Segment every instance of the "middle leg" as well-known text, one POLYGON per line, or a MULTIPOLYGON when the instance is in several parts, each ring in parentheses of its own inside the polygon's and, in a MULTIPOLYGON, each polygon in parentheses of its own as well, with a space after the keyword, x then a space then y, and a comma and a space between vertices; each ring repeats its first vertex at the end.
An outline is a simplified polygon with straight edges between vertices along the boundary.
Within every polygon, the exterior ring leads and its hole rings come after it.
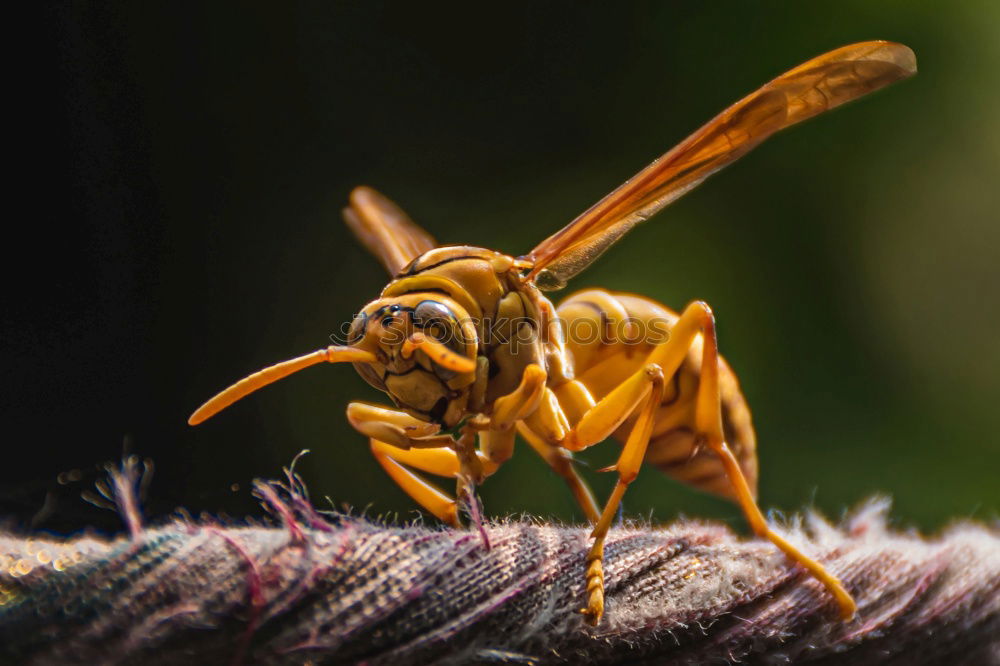
POLYGON ((640 369, 586 412, 564 440, 563 447, 572 450, 578 450, 599 442, 606 438, 630 416, 638 411, 638 417, 631 430, 614 469, 618 472, 619 479, 592 531, 593 545, 587 557, 586 586, 588 594, 588 605, 581 611, 592 625, 599 623, 604 611, 604 584, 603 565, 604 543, 628 485, 636 478, 643 461, 652 429, 654 417, 664 392, 665 374, 660 364, 652 363, 640 369))
POLYGON ((589 487, 573 466, 572 453, 565 449, 548 443, 524 423, 518 423, 518 432, 549 466, 558 475, 563 478, 589 523, 594 525, 600 520, 600 511, 589 487))

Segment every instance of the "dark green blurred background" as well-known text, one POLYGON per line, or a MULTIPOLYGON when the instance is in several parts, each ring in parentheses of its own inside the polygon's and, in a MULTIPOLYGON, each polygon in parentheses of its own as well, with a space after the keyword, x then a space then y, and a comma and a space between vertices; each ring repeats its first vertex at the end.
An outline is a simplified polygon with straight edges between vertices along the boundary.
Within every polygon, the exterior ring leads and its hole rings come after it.
MULTIPOLYGON (((115 517, 78 499, 98 463, 129 449, 156 461, 148 512, 162 516, 177 506, 238 516, 259 512, 248 490, 252 477, 277 475, 300 449, 312 449, 299 467, 316 498, 411 518, 414 506, 383 474, 343 417, 349 399, 381 399, 347 366, 311 370, 255 396, 195 430, 184 425, 187 415, 208 396, 251 370, 317 348, 387 282, 382 270, 351 238, 338 217, 351 186, 365 182, 390 194, 443 243, 470 243, 521 254, 744 93, 808 58, 851 41, 880 38, 905 42, 918 53, 918 77, 780 135, 634 232, 572 284, 642 292, 676 308, 702 297, 717 311, 722 349, 740 377, 759 431, 762 505, 788 512, 812 503, 833 516, 878 491, 893 496, 898 521, 931 530, 958 516, 991 519, 998 510, 1000 353, 1000 6, 996 2, 856 2, 827 3, 622 3, 620 8, 572 2, 433 9, 422 3, 237 4, 190 7, 72 3, 53 7, 37 18, 14 106, 24 116, 12 131, 31 143, 18 158, 14 198, 27 206, 6 231, 9 261, 26 256, 33 266, 7 279, 3 321, 5 452, 0 478, 0 513, 25 526, 50 497, 35 525, 58 530, 115 525, 115 517), (57 474, 81 469, 82 480, 60 486, 57 474)), ((571 497, 526 445, 481 490, 488 512, 575 518, 571 497)), ((666 521, 680 513, 739 521, 737 509, 647 470, 626 497, 627 514, 666 521)), ((608 443, 584 456, 594 469, 609 462, 617 446, 608 443)), ((603 497, 611 479, 587 471, 603 497)))

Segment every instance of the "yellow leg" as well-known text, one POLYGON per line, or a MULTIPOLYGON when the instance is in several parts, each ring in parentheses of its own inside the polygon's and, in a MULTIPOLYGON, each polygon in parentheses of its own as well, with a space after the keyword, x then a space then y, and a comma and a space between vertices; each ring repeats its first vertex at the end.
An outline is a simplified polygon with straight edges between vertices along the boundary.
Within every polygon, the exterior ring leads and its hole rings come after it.
POLYGON ((350 403, 347 411, 349 420, 358 431, 369 436, 373 455, 390 477, 421 506, 441 520, 456 527, 460 525, 456 501, 412 471, 410 467, 439 476, 461 479, 472 465, 479 476, 487 476, 495 472, 497 465, 479 451, 467 451, 469 459, 463 466, 463 460, 455 449, 459 445, 451 436, 437 434, 440 427, 419 420, 399 410, 366 403, 350 403))
POLYGON ((420 420, 400 410, 364 402, 351 402, 347 408, 347 417, 352 426, 362 434, 370 438, 386 442, 400 449, 445 447, 454 444, 454 439, 447 435, 439 435, 440 426, 420 420))
POLYGON ((567 450, 547 443, 526 425, 522 423, 518 427, 518 431, 522 436, 553 470, 557 474, 564 479, 588 521, 592 524, 596 524, 601 516, 592 492, 583 479, 578 474, 572 463, 572 454, 567 450))
MULTIPOLYGON (((438 476, 461 479, 460 473, 461 467, 458 456, 454 450, 445 447, 437 448, 403 450, 381 441, 371 439, 371 449, 375 458, 392 479, 412 498, 425 509, 444 522, 456 527, 460 526, 457 505, 457 501, 423 478, 411 471, 411 467, 438 476)), ((476 453, 487 475, 492 474, 498 467, 479 452, 476 453)))
POLYGON ((603 556, 605 539, 628 485, 636 478, 646 452, 656 410, 662 398, 664 389, 664 372, 656 363, 646 365, 586 412, 578 424, 566 438, 572 445, 583 448, 604 439, 632 414, 639 410, 639 414, 615 467, 620 477, 592 533, 594 543, 587 557, 586 587, 588 594, 588 605, 582 611, 593 626, 599 622, 604 612, 604 591, 603 556))
POLYGON ((829 573, 822 565, 804 554, 770 529, 759 507, 734 455, 724 440, 721 410, 721 400, 718 381, 718 353, 713 314, 706 304, 697 303, 693 305, 703 309, 701 330, 704 340, 701 373, 698 391, 695 417, 698 434, 705 438, 706 445, 720 457, 729 480, 735 491, 740 505, 751 527, 756 534, 771 541, 791 559, 806 568, 814 578, 824 585, 839 605, 841 617, 845 620, 852 619, 856 611, 856 603, 837 578, 829 573))
POLYGON ((572 451, 582 450, 600 442, 608 437, 633 413, 636 407, 648 393, 652 385, 651 376, 652 368, 656 366, 656 371, 668 377, 660 365, 654 362, 649 364, 626 380, 588 410, 573 429, 569 432, 561 443, 562 447, 572 451))
POLYGON ((515 429, 502 430, 487 430, 479 432, 479 453, 497 466, 507 461, 512 456, 515 442, 515 429))
POLYGON ((460 526, 456 501, 438 488, 414 473, 398 461, 400 454, 406 454, 407 462, 421 469, 446 476, 453 470, 456 475, 459 467, 457 457, 453 451, 446 449, 430 449, 405 451, 371 438, 371 448, 373 455, 386 472, 408 495, 429 512, 442 521, 456 527, 460 526), (450 458, 444 452, 451 454, 450 458))
POLYGON ((504 431, 512 428, 515 423, 531 414, 537 407, 542 398, 547 376, 546 372, 538 364, 530 364, 525 369, 518 387, 510 394, 497 398, 494 402, 491 424, 492 429, 504 431))

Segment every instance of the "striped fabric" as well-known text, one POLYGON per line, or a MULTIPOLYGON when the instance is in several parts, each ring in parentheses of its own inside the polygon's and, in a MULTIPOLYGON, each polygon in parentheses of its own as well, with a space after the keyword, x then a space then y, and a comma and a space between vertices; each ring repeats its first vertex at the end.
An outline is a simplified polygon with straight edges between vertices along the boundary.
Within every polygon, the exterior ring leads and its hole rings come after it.
POLYGON ((932 541, 886 529, 885 504, 870 503, 837 529, 812 516, 807 530, 789 529, 806 552, 822 560, 859 599, 859 617, 849 624, 839 623, 834 605, 815 581, 788 564, 770 543, 741 539, 720 525, 684 521, 665 528, 630 526, 613 529, 606 550, 608 613, 598 628, 587 627, 577 610, 585 603, 583 565, 589 543, 586 529, 521 522, 487 523, 483 532, 388 526, 345 516, 319 517, 299 496, 280 502, 273 491, 267 497, 285 518, 281 527, 239 527, 175 522, 112 540, 84 536, 63 540, 0 533, 0 662, 7 664, 282 664, 653 663, 1000 664, 1000 530, 968 524, 956 525, 932 541))

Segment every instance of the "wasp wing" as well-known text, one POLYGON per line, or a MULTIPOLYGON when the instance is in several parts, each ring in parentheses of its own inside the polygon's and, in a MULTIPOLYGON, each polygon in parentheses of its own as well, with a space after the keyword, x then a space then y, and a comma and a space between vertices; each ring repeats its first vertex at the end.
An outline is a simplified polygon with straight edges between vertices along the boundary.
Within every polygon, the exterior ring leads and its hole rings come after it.
POLYGON ((416 224, 393 202, 372 188, 361 186, 351 191, 349 207, 343 209, 343 216, 348 226, 367 249, 377 257, 391 275, 395 276, 416 257, 437 246, 433 238, 416 224))
POLYGON ((629 230, 681 196, 717 171, 745 154, 776 132, 911 75, 916 71, 915 54, 905 45, 883 41, 871 41, 845 46, 814 58, 778 77, 725 110, 681 143, 648 166, 523 257, 533 265, 528 275, 543 289, 556 289, 585 268, 629 230))

